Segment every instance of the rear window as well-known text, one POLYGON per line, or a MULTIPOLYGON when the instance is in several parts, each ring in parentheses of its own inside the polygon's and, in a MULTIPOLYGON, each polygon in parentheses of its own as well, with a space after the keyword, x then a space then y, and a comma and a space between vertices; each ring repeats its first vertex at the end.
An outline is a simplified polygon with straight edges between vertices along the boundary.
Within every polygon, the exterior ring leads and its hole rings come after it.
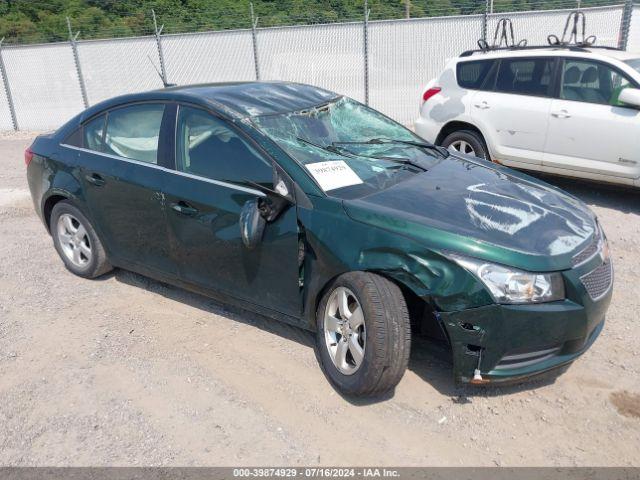
POLYGON ((463 88, 479 90, 491 89, 493 82, 487 78, 490 73, 495 62, 494 60, 478 60, 458 63, 456 73, 459 86, 463 88))
POLYGON ((554 58, 520 58, 516 59, 501 59, 495 90, 501 92, 525 95, 544 96, 548 96, 554 62, 554 58))

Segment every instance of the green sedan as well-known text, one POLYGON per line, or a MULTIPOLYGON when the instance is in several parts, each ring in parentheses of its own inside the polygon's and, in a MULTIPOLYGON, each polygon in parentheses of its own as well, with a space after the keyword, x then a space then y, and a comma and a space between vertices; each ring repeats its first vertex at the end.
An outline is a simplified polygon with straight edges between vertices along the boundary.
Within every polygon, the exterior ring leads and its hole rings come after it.
POLYGON ((581 201, 538 180, 486 161, 434 146, 382 114, 344 96, 308 85, 279 82, 249 82, 175 87, 118 97, 90 107, 53 133, 39 136, 24 154, 33 203, 68 271, 85 278, 96 278, 117 266, 316 332, 318 357, 326 376, 341 393, 354 396, 378 395, 397 386, 409 362, 412 335, 427 333, 450 345, 455 382, 485 384, 517 380, 566 365, 587 350, 601 332, 612 292, 613 274, 606 238, 593 213, 581 201))

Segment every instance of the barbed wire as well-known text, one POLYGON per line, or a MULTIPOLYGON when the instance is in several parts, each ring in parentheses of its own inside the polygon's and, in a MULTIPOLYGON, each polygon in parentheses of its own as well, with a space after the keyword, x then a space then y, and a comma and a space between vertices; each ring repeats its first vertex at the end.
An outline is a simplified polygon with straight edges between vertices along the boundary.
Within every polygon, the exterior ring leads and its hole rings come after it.
MULTIPOLYGON (((224 10, 201 4, 180 12, 171 12, 156 10, 159 24, 164 25, 163 34, 175 34, 250 29, 252 21, 249 11, 249 2, 238 2, 238 7, 231 10, 224 10)), ((150 8, 149 11, 124 12, 104 17, 106 21, 118 21, 123 23, 99 25, 91 24, 91 20, 69 14, 73 31, 80 31, 79 40, 147 36, 155 34, 150 8)), ((278 14, 261 13, 261 8, 256 8, 258 28, 363 22, 364 4, 361 13, 341 14, 333 10, 328 10, 319 15, 317 11, 304 13, 288 12, 285 16, 278 14)), ((572 9, 580 7, 609 7, 623 4, 626 0, 532 0, 514 5, 511 0, 493 0, 493 15, 504 13, 515 14, 519 12, 547 10, 572 9)), ((483 15, 486 7, 486 0, 460 0, 444 4, 433 4, 433 0, 411 0, 409 12, 412 19, 466 15, 483 15)), ((68 40, 68 33, 66 24, 61 16, 59 28, 53 30, 22 33, 0 32, 0 38, 5 35, 5 44, 22 44, 45 43, 68 40)), ((403 19, 406 14, 405 5, 401 2, 383 5, 372 2, 369 19, 373 21, 403 19)), ((37 2, 40 7, 61 8, 57 3, 37 2)))

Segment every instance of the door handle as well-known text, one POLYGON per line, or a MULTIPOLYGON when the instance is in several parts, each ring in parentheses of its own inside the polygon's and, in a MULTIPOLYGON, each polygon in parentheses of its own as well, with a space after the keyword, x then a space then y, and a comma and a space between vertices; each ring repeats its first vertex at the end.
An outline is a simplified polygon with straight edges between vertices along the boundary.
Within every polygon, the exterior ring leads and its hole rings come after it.
POLYGON ((570 118, 571 116, 568 112, 567 110, 562 109, 562 110, 554 112, 551 113, 552 116, 558 118, 570 118))
POLYGON ((105 181, 99 174, 95 173, 84 176, 89 183, 90 183, 96 186, 101 186, 105 185, 105 181))
POLYGON ((477 108, 482 109, 486 109, 490 108, 489 104, 485 101, 481 101, 483 102, 476 103, 473 105, 477 108))
POLYGON ((189 216, 193 216, 197 214, 198 210, 188 205, 186 202, 180 201, 180 202, 171 204, 171 208, 176 212, 182 215, 189 216))

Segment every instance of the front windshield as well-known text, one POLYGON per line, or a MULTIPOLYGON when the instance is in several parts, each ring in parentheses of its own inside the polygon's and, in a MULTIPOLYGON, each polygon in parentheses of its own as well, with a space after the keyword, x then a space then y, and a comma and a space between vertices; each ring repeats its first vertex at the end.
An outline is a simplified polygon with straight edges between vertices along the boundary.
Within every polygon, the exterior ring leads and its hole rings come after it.
POLYGON ((635 70, 640 73, 640 58, 634 58, 624 61, 624 62, 635 70))
POLYGON ((254 124, 277 143, 295 159, 306 167, 319 184, 329 195, 344 198, 356 198, 381 190, 427 170, 443 158, 443 154, 407 129, 373 110, 349 98, 342 97, 327 104, 295 112, 254 117, 254 124))

